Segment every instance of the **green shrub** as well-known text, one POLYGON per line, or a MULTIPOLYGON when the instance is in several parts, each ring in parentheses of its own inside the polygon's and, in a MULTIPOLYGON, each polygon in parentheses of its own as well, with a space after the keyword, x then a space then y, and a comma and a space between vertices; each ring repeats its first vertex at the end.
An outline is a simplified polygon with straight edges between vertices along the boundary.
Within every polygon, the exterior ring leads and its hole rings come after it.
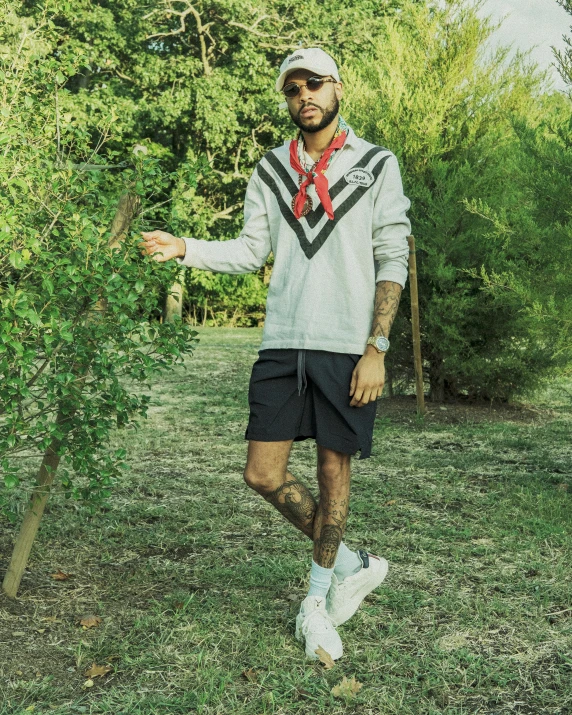
POLYGON ((67 102, 65 85, 84 59, 56 49, 59 37, 48 17, 32 22, 7 14, 10 20, 0 31, 1 104, 0 109, 0 357, 0 508, 14 520, 18 507, 18 498, 34 484, 30 466, 51 451, 63 461, 57 477, 66 495, 93 501, 106 497, 123 464, 124 451, 109 451, 108 444, 112 429, 124 427, 146 411, 149 399, 139 387, 149 376, 172 365, 192 350, 195 332, 182 324, 162 325, 149 319, 157 313, 162 286, 172 280, 176 268, 142 260, 138 250, 139 234, 128 229, 138 205, 169 180, 161 174, 156 162, 137 149, 128 162, 118 162, 118 153, 104 147, 113 127, 113 108, 97 127, 96 138, 60 109, 67 102), (100 167, 118 164, 119 170, 100 167))

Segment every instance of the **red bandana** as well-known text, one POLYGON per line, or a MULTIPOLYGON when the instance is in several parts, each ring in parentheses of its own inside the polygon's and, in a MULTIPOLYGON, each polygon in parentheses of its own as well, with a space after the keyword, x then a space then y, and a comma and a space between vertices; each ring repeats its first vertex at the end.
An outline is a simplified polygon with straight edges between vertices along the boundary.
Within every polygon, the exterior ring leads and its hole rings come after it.
POLYGON ((334 151, 342 147, 348 133, 344 130, 335 138, 321 157, 318 163, 307 173, 302 166, 298 158, 298 139, 293 139, 290 144, 290 165, 302 176, 306 176, 305 180, 301 183, 299 191, 293 202, 294 215, 298 219, 307 214, 310 209, 304 211, 308 199, 307 194, 307 188, 311 183, 315 184, 317 194, 329 219, 334 219, 334 214, 332 204, 329 194, 329 188, 328 181, 324 173, 327 168, 330 158, 334 151))

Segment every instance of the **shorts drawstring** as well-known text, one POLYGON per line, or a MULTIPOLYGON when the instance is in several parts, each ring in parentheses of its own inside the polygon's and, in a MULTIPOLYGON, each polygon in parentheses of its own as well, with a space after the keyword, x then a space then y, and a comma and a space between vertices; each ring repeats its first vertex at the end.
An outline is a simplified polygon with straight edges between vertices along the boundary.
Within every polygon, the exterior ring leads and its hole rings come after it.
POLYGON ((297 373, 298 383, 298 394, 301 395, 303 390, 305 392, 307 385, 307 381, 305 369, 305 350, 299 348, 298 353, 297 373))

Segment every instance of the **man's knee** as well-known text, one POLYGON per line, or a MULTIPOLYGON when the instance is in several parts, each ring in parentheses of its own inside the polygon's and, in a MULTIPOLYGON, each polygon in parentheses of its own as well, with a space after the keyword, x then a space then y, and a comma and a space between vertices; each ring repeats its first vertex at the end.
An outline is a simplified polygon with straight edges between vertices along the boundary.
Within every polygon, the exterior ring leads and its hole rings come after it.
POLYGON ((266 494, 275 490, 285 481, 287 473, 287 464, 291 441, 287 442, 271 443, 250 442, 247 462, 243 474, 243 478, 247 485, 259 493, 266 494))
POLYGON ((244 480, 248 486, 256 491, 264 491, 268 485, 268 480, 267 475, 248 464, 244 468, 243 476, 244 480))
POLYGON ((321 447, 318 462, 318 479, 321 489, 328 488, 335 490, 346 488, 349 484, 350 478, 350 465, 351 455, 323 448, 321 447))

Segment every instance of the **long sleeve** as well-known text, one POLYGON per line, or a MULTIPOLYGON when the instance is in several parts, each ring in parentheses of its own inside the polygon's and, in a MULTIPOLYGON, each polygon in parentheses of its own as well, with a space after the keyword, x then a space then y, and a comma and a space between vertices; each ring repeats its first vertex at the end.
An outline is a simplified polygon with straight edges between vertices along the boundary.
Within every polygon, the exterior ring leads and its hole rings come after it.
POLYGON ((406 213, 410 206, 410 201, 404 194, 398 162, 396 157, 392 154, 388 159, 380 176, 378 192, 375 200, 373 218, 373 247, 374 257, 378 265, 376 273, 376 283, 383 280, 393 281, 404 287, 407 279, 408 271, 408 258, 409 250, 407 238, 411 230, 411 225, 406 213))
POLYGON ((264 200, 256 172, 254 172, 249 180, 245 196, 244 213, 244 226, 239 236, 235 239, 223 241, 212 241, 183 237, 186 245, 186 252, 184 258, 176 260, 182 265, 217 272, 232 274, 250 273, 257 270, 264 265, 271 250, 271 243, 268 218, 264 200))

